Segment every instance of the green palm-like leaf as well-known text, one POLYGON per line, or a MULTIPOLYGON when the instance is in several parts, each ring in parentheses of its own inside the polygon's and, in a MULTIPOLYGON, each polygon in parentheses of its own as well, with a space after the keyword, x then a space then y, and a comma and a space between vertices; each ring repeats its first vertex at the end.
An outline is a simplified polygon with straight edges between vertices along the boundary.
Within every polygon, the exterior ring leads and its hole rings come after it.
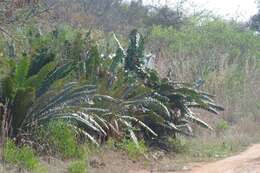
POLYGON ((118 47, 116 53, 116 54, 113 58, 112 62, 110 66, 110 71, 113 73, 115 73, 117 68, 119 64, 123 64, 126 56, 125 50, 123 48, 121 44, 117 38, 115 34, 113 34, 113 36, 116 42, 118 47))
POLYGON ((73 69, 74 68, 73 64, 69 63, 56 68, 56 69, 49 74, 48 75, 44 80, 41 85, 37 91, 37 97, 38 97, 45 93, 50 88, 52 84, 58 80, 63 78, 69 74, 73 69))
POLYGON ((34 87, 36 88, 40 88, 42 84, 48 75, 53 71, 54 71, 55 67, 56 67, 56 63, 55 62, 51 62, 47 64, 40 69, 37 74, 34 75, 27 79, 25 85, 28 86, 34 87))
POLYGON ((124 102, 124 105, 135 105, 140 104, 152 111, 155 112, 160 115, 164 116, 166 118, 170 118, 171 116, 169 111, 167 107, 159 101, 155 99, 148 97, 141 100, 137 100, 129 101, 124 102))
POLYGON ((127 50, 127 54, 125 60, 125 69, 131 71, 137 71, 137 68, 142 66, 143 64, 144 66, 144 39, 142 35, 136 30, 134 30, 130 33, 129 38, 129 45, 127 50))
POLYGON ((28 70, 28 75, 29 77, 32 76, 36 75, 45 65, 49 64, 49 63, 54 61, 55 55, 51 52, 50 48, 44 47, 42 48, 40 48, 36 53, 36 55, 32 60, 30 64, 29 71, 28 70))
POLYGON ((133 121, 143 127, 155 136, 158 136, 153 130, 140 120, 134 117, 128 116, 119 116, 123 119, 128 119, 133 121))
POLYGON ((205 122, 199 118, 194 116, 194 115, 191 114, 193 113, 188 113, 190 114, 185 114, 185 118, 188 119, 188 120, 193 122, 194 123, 199 125, 200 126, 204 127, 205 128, 209 128, 207 129, 213 130, 212 127, 205 122))
POLYGON ((28 57, 24 56, 25 57, 22 57, 20 61, 16 65, 14 77, 14 81, 16 82, 16 87, 22 87, 26 79, 28 72, 30 64, 30 61, 28 57))

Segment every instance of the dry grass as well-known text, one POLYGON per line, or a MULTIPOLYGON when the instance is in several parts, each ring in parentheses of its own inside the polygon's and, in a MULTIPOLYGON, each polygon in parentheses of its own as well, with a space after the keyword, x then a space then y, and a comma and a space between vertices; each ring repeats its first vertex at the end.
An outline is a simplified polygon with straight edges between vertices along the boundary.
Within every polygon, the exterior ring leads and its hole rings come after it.
POLYGON ((239 152, 243 150, 251 144, 258 143, 260 140, 260 130, 259 121, 248 118, 242 118, 236 125, 230 126, 226 129, 220 133, 214 133, 216 132, 208 133, 204 133, 206 132, 200 133, 198 137, 192 138, 188 138, 180 137, 181 143, 179 147, 183 147, 182 152, 176 154, 176 158, 177 162, 183 162, 204 161, 215 160, 229 156, 239 152))

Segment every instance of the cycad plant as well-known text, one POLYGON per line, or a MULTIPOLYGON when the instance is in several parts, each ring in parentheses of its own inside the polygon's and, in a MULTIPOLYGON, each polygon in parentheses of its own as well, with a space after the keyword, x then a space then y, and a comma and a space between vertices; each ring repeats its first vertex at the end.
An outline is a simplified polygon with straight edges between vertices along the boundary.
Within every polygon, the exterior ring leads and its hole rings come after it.
POLYGON ((96 85, 79 84, 79 82, 72 82, 66 81, 64 87, 57 85, 58 81, 65 82, 61 81, 75 70, 76 64, 72 63, 60 64, 48 56, 42 56, 41 58, 31 59, 24 55, 18 62, 9 61, 12 67, 9 75, 1 80, 1 104, 2 140, 3 142, 5 137, 10 137, 20 139, 34 134, 35 130, 41 126, 47 125, 52 120, 63 120, 66 122, 77 131, 87 136, 91 140, 97 144, 96 140, 94 138, 94 134, 101 135, 99 134, 105 135, 104 131, 94 119, 94 113, 99 111, 104 112, 105 110, 93 108, 93 96, 96 95, 96 85))
POLYGON ((148 67, 149 56, 146 56, 144 52, 144 41, 143 36, 134 29, 130 34, 129 44, 127 50, 124 50, 117 38, 115 37, 118 47, 116 53, 111 60, 105 57, 101 58, 97 49, 89 57, 88 62, 95 62, 100 61, 99 65, 94 65, 86 63, 87 66, 96 68, 91 70, 100 73, 95 73, 95 81, 89 78, 85 79, 90 83, 94 82, 97 86, 99 94, 94 97, 94 106, 108 111, 98 115, 100 126, 107 132, 120 137, 131 137, 136 143, 138 137, 142 136, 148 141, 152 139, 159 140, 163 140, 170 136, 175 136, 176 133, 181 133, 187 135, 194 135, 190 123, 195 123, 205 128, 212 129, 208 124, 200 119, 193 113, 192 108, 200 108, 216 114, 224 108, 215 105, 211 95, 194 89, 191 84, 174 82, 168 79, 160 79, 156 71, 148 67))
MULTIPOLYGON (((29 56, 24 55, 16 62, 12 60, 8 60, 11 68, 9 75, 1 80, 0 100, 2 128, 2 136, 16 137, 33 134, 36 128, 43 126, 52 120, 63 120, 69 124, 76 132, 83 134, 94 143, 98 144, 112 136, 120 139, 125 138, 132 138, 138 145, 138 138, 141 137, 147 141, 162 141, 168 137, 180 133, 188 135, 192 135, 192 129, 189 123, 194 122, 202 126, 210 129, 209 125, 200 119, 193 113, 191 108, 201 108, 214 113, 218 113, 222 108, 214 104, 211 95, 196 90, 189 84, 173 82, 168 79, 161 79, 155 70, 148 68, 148 62, 150 57, 145 55, 144 50, 144 40, 141 34, 137 30, 133 30, 130 34, 129 44, 127 50, 124 49, 116 37, 115 38, 118 48, 115 55, 102 56, 95 42, 91 41, 89 32, 86 38, 82 39, 80 35, 77 35, 75 40, 71 42, 67 40, 60 41, 73 46, 69 46, 65 49, 58 50, 52 51, 51 46, 43 45, 32 51, 37 53, 29 56)), ((59 37, 59 32, 57 31, 54 37, 49 37, 55 39, 59 37)), ((61 42, 56 40, 51 43, 56 44, 61 42)), ((55 49, 62 47, 55 45, 55 49)))
MULTIPOLYGON (((9 75, 1 79, 1 91, 0 100, 2 104, 7 108, 7 113, 8 115, 5 119, 4 126, 7 136, 16 136, 19 132, 20 129, 23 129, 22 124, 25 118, 28 111, 35 100, 38 97, 45 94, 50 88, 53 83, 67 75, 72 69, 74 65, 66 64, 62 65, 58 65, 50 55, 44 56, 40 58, 31 59, 24 54, 16 63, 14 60, 8 60, 11 68, 9 75)), ((0 114, 4 114, 3 109, 0 114)))

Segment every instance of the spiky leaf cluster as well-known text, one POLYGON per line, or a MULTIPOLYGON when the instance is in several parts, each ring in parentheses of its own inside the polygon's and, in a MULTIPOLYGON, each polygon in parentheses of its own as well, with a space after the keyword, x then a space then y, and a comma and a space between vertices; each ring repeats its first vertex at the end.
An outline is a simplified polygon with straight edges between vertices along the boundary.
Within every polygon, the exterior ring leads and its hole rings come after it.
MULTIPOLYGON (((161 79, 155 70, 148 68, 147 63, 148 59, 144 52, 144 40, 141 34, 137 30, 133 30, 129 36, 129 44, 127 50, 124 49, 114 34, 114 36, 117 47, 116 55, 110 55, 102 56, 99 49, 98 45, 90 39, 90 32, 83 39, 81 34, 76 34, 75 40, 59 40, 64 33, 57 31, 48 36, 48 40, 52 46, 48 46, 43 44, 37 46, 34 53, 20 58, 18 62, 10 61, 11 73, 1 81, 1 101, 4 105, 8 100, 8 106, 12 116, 11 118, 10 135, 15 136, 27 133, 32 134, 34 130, 40 126, 44 126, 53 120, 63 120, 69 124, 77 132, 84 135, 93 142, 97 144, 111 137, 122 138, 130 138, 138 144, 138 138, 143 138, 147 141, 157 140, 161 140, 179 133, 189 135, 193 135, 193 131, 190 124, 195 123, 203 127, 211 129, 209 125, 194 114, 191 108, 200 108, 216 114, 223 108, 215 104, 211 95, 195 90, 190 84, 173 82, 168 79, 161 79)), ((44 36, 37 36, 36 41, 31 38, 31 45, 44 36)))

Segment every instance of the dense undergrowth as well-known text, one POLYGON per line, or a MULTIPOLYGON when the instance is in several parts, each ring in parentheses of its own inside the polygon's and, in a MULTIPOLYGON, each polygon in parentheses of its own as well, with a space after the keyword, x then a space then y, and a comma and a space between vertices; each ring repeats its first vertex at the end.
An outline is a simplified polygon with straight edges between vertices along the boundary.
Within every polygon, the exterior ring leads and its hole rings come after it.
POLYGON ((260 41, 259 37, 255 32, 248 29, 235 23, 229 23, 221 20, 205 21, 198 24, 195 18, 191 25, 185 25, 180 31, 170 27, 166 28, 156 26, 151 29, 151 45, 155 50, 158 46, 157 52, 158 58, 156 66, 159 70, 161 75, 165 76, 169 74, 171 78, 179 80, 186 80, 195 81, 205 90, 217 95, 217 100, 221 100, 225 109, 223 116, 229 123, 234 124, 244 117, 259 117, 259 109, 257 105, 259 101, 259 55, 259 45, 260 41), (168 68, 164 68, 166 64, 171 64, 168 68))
POLYGON ((29 31, 28 45, 30 49, 17 55, 21 58, 11 58, 12 53, 7 54, 5 59, 10 68, 10 73, 1 80, 1 97, 3 108, 4 121, 7 131, 3 135, 20 138, 22 134, 33 135, 34 129, 56 119, 66 120, 76 131, 83 134, 94 143, 98 144, 97 137, 101 139, 109 137, 111 132, 118 136, 122 133, 127 133, 137 144, 137 137, 133 129, 137 128, 149 140, 150 134, 161 138, 168 133, 183 133, 187 135, 192 135, 192 131, 188 121, 194 122, 207 128, 212 128, 194 115, 190 108, 194 107, 204 109, 217 114, 222 108, 214 104, 211 95, 197 90, 187 83, 176 83, 166 78, 161 80, 156 71, 146 67, 150 57, 144 54, 144 44, 142 35, 135 30, 131 32, 127 50, 123 49, 116 37, 115 38, 118 48, 115 55, 103 55, 99 52, 98 47, 90 38, 91 33, 87 33, 85 38, 80 32, 75 32, 73 40, 59 41, 64 39, 64 33, 57 30, 51 33, 42 36, 36 31, 29 31), (166 129, 158 131, 158 126, 166 129))
POLYGON ((216 106, 211 95, 198 90, 191 84, 181 82, 177 83, 167 78, 161 79, 156 71, 148 67, 151 56, 144 54, 144 38, 136 29, 130 33, 128 48, 124 49, 114 34, 114 40, 116 44, 116 53, 108 52, 100 53, 98 45, 91 37, 91 32, 84 32, 73 30, 58 30, 42 35, 36 29, 25 30, 26 38, 20 50, 15 50, 13 44, 3 49, 3 60, 8 70, 6 74, 1 76, 1 105, 2 139, 9 138, 16 138, 16 143, 29 144, 37 149, 43 148, 53 153, 57 152, 62 158, 80 157, 81 147, 76 147, 88 140, 97 145, 104 143, 111 137, 123 142, 123 149, 127 151, 131 157, 144 152, 144 143, 166 149, 168 144, 168 138, 173 137, 178 133, 190 136, 194 135, 190 124, 194 123, 206 128, 211 129, 209 125, 196 116, 191 108, 200 108, 216 114, 224 108, 216 106), (139 139, 144 139, 140 144, 139 139), (56 121, 62 122, 52 124, 56 121), (128 142, 131 138, 132 142, 128 142))
POLYGON ((30 146, 24 145, 20 147, 17 147, 13 140, 8 139, 5 144, 4 149, 3 157, 5 160, 6 161, 13 164, 16 164, 21 167, 29 170, 36 173, 46 172, 46 170, 44 166, 42 165, 41 164, 39 159, 34 150, 30 146))
POLYGON ((182 160, 205 160, 225 157, 240 150, 249 144, 257 141, 258 135, 252 135, 258 131, 260 101, 259 78, 260 74, 259 51, 260 38, 255 33, 234 23, 229 23, 219 20, 198 22, 193 19, 190 23, 179 28, 164 26, 154 26, 149 28, 145 39, 136 29, 130 33, 128 45, 124 36, 97 31, 76 30, 66 26, 54 30, 48 33, 42 33, 36 28, 21 28, 14 33, 20 42, 4 39, 0 39, 0 78, 1 82, 0 95, 1 120, 3 129, 1 133, 2 139, 6 139, 4 150, 4 157, 7 161, 33 171, 40 167, 40 161, 35 153, 46 154, 51 154, 64 160, 73 159, 67 170, 72 173, 80 173, 87 172, 91 155, 99 150, 96 146, 106 146, 110 149, 122 150, 128 154, 129 158, 135 160, 149 153, 151 148, 157 148, 169 151, 174 151, 182 160), (227 109, 219 116, 207 116, 208 112, 217 114, 224 109, 214 103, 215 98, 227 109), (153 53, 147 55, 144 47, 153 53), (209 112, 197 111, 198 107, 209 112), (212 95, 200 90, 209 91, 212 95), (200 137, 190 138, 195 135, 200 137))

